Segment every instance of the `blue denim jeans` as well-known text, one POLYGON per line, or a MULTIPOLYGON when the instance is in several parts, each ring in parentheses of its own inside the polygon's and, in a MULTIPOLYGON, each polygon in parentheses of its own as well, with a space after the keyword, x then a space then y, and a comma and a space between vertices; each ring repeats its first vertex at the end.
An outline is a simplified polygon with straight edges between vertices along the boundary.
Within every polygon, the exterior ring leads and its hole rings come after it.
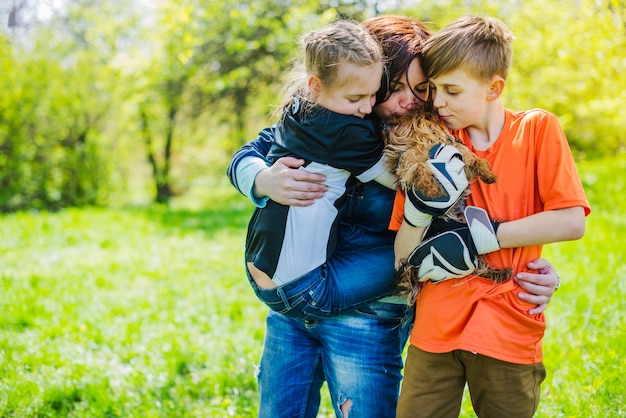
POLYGON ((270 310, 267 316, 265 341, 258 374, 258 380, 260 396, 259 417, 283 418, 315 418, 318 412, 321 398, 320 392, 323 382, 327 381, 336 417, 342 417, 341 406, 349 406, 348 417, 361 417, 394 418, 401 379, 402 361, 402 351, 413 323, 413 308, 405 304, 374 302, 342 315, 318 321, 292 319, 270 310))
MULTIPOLYGON (((375 301, 337 316, 320 319, 294 319, 270 310, 266 320, 266 332, 263 351, 259 367, 258 381, 260 395, 259 418, 315 418, 320 405, 320 389, 326 380, 337 417, 341 417, 341 407, 350 405, 348 417, 395 418, 402 368, 402 352, 413 324, 413 308, 404 304, 375 301)), ((374 277, 356 263, 363 261, 378 271, 383 282, 393 280, 393 242, 395 234, 387 229, 391 213, 394 192, 374 182, 363 184, 355 182, 351 186, 340 216, 340 225, 336 252, 332 258, 344 259, 341 274, 335 274, 343 287, 345 279, 350 287, 358 283, 365 285, 357 270, 366 271, 369 277, 374 277), (364 253, 376 258, 367 259, 364 253)))
POLYGON ((248 278, 258 298, 268 305, 274 311, 295 319, 323 319, 337 315, 390 294, 395 291, 393 259, 393 245, 386 244, 356 250, 336 252, 327 263, 291 282, 272 289, 265 289, 258 287, 248 274, 248 278))

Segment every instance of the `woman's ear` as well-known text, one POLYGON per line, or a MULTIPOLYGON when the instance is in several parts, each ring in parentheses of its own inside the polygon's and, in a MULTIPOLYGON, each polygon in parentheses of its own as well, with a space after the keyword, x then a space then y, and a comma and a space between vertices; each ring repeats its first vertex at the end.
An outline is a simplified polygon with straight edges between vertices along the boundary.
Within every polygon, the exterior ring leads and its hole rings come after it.
POLYGON ((317 98, 319 94, 321 87, 321 81, 318 76, 313 75, 309 77, 308 82, 308 86, 310 93, 311 94, 313 98, 317 98))
POLYGON ((489 85, 488 100, 492 101, 498 99, 502 95, 506 82, 504 78, 498 75, 496 75, 490 80, 489 85))

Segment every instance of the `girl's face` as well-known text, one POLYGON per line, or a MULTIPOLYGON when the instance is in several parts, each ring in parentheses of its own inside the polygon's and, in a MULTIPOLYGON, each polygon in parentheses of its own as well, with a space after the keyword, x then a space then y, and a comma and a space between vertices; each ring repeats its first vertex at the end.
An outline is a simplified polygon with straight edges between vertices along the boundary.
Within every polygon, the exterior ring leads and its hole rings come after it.
POLYGON ((398 116, 403 114, 414 107, 422 105, 428 99, 429 85, 428 80, 423 72, 419 58, 415 58, 410 64, 406 73, 401 74, 401 76, 390 82, 390 95, 387 100, 374 106, 374 113, 383 121, 388 119, 392 116, 398 116))
POLYGON ((380 87, 380 81, 382 77, 382 64, 377 64, 365 67, 348 62, 341 64, 338 70, 338 79, 343 81, 338 85, 334 86, 326 86, 315 76, 311 77, 309 86, 319 105, 334 112, 347 115, 353 115, 362 118, 371 112, 376 100, 376 94, 380 87))

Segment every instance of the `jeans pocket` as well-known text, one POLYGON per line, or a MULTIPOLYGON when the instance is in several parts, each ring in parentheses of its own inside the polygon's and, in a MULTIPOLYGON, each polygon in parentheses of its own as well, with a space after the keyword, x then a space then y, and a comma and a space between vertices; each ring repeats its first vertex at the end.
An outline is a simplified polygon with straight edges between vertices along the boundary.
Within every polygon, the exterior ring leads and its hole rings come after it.
POLYGON ((278 313, 284 314, 290 310, 291 306, 287 304, 281 296, 279 288, 273 289, 264 289, 257 287, 254 288, 256 294, 259 299, 263 302, 272 310, 278 313))
POLYGON ((332 292, 329 286, 330 286, 327 276, 328 274, 328 268, 324 264, 319 270, 319 275, 310 287, 301 293, 301 298, 305 305, 304 310, 305 314, 308 314, 323 318, 332 316, 333 306, 333 302, 331 296, 332 292))
POLYGON ((359 314, 384 321, 397 322, 401 322, 410 319, 414 307, 406 304, 398 303, 380 302, 376 301, 360 307, 356 310, 359 314))

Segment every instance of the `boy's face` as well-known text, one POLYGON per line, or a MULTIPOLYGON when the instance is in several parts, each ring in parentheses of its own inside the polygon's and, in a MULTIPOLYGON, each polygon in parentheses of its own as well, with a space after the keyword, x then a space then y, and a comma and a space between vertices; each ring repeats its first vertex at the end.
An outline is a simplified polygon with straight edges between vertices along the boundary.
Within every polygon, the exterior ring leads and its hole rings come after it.
POLYGON ((471 126, 482 125, 485 121, 487 103, 488 105, 489 84, 483 81, 477 80, 461 69, 458 69, 437 77, 430 80, 433 87, 433 104, 437 109, 440 117, 445 124, 449 129, 456 130, 464 129, 471 126))
POLYGON ((364 67, 351 63, 345 63, 340 65, 338 77, 339 80, 346 80, 339 86, 326 86, 320 84, 317 100, 318 104, 332 111, 337 113, 356 116, 362 118, 371 112, 376 100, 376 94, 380 86, 380 82, 382 77, 382 64, 364 67))

